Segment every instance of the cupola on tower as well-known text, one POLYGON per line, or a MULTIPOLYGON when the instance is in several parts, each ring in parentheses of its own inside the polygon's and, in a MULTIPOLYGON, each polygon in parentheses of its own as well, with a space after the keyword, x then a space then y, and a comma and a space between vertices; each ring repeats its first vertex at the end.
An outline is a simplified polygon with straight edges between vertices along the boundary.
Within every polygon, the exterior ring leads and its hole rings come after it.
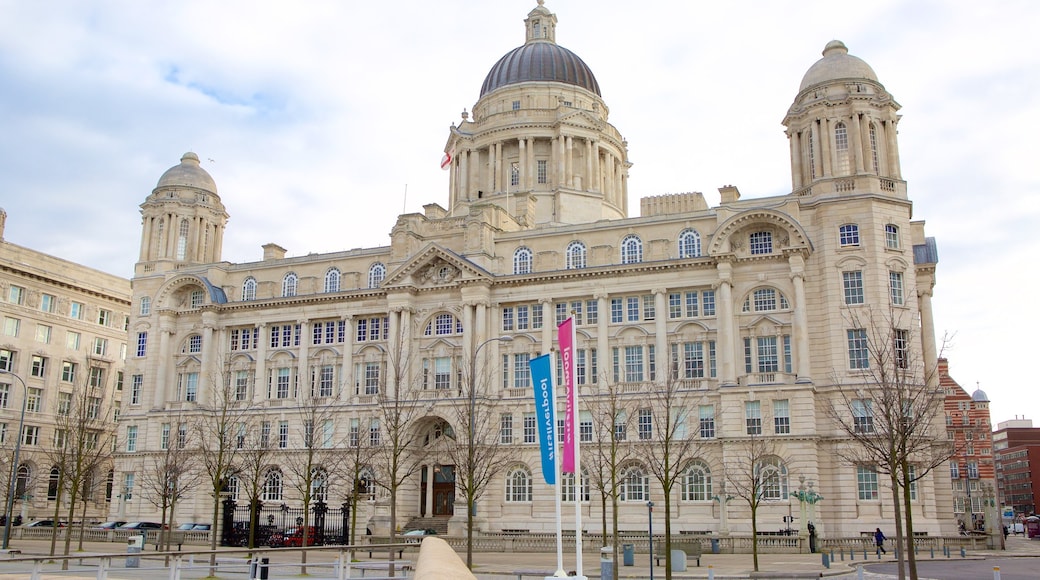
POLYGON ((814 195, 863 191, 878 191, 906 197, 905 185, 901 177, 897 142, 898 104, 879 81, 874 71, 866 62, 850 54, 843 41, 833 40, 826 45, 822 58, 812 65, 802 79, 798 94, 783 121, 790 143, 792 182, 793 191, 801 195, 814 195))
POLYGON ((502 57, 490 70, 482 85, 480 97, 470 114, 463 112, 461 124, 452 127, 445 150, 453 155, 450 163, 449 208, 452 216, 468 215, 471 205, 494 204, 506 210, 523 228, 546 224, 575 224, 627 217, 628 144, 608 121, 608 109, 602 98, 598 82, 589 67, 576 54, 556 43, 556 17, 540 1, 525 19, 525 43, 502 57))
POLYGON ((164 263, 180 265, 185 263, 206 264, 221 261, 222 239, 228 215, 217 193, 217 187, 211 175, 201 167, 198 156, 191 151, 183 155, 179 164, 166 171, 160 178, 156 186, 141 207, 142 217, 142 240, 139 262, 148 263, 164 263))

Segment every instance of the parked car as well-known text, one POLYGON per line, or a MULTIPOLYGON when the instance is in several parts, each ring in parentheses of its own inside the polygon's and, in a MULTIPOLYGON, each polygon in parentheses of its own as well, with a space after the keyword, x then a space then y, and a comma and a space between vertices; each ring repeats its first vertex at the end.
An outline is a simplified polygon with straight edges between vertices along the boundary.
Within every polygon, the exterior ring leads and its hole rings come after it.
POLYGON ((192 523, 183 523, 176 528, 177 530, 182 531, 208 531, 212 528, 210 524, 196 523, 192 523))
MULTIPOLYGON (((304 526, 297 528, 289 528, 282 534, 275 534, 270 537, 269 544, 272 547, 302 547, 303 543, 303 534, 304 526)), ((319 546, 324 544, 323 531, 313 526, 307 526, 308 531, 307 546, 319 546)))
POLYGON ((93 529, 106 530, 112 530, 121 527, 128 522, 122 521, 109 521, 97 525, 93 527, 93 529))
POLYGON ((421 543, 424 537, 437 534, 436 530, 429 528, 424 529, 415 529, 404 532, 401 536, 406 543, 421 543))
MULTIPOLYGON (((54 520, 37 520, 25 524, 25 527, 45 527, 49 528, 56 527, 55 524, 54 520)), ((57 527, 65 527, 65 522, 58 522, 57 527)))
POLYGON ((138 522, 133 522, 127 523, 119 527, 118 529, 129 530, 149 530, 168 529, 168 526, 155 522, 142 521, 138 522))

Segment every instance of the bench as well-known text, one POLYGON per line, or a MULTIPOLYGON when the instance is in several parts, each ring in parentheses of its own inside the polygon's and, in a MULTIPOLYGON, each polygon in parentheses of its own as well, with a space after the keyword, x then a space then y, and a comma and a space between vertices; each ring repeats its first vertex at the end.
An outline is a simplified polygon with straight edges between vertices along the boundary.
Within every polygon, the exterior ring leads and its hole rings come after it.
MULTIPOLYGON (((700 568, 700 560, 702 556, 702 547, 700 541, 684 542, 673 541, 672 545, 674 549, 682 550, 686 555, 688 561, 695 560, 700 568)), ((654 543, 654 556, 657 566, 660 566, 661 559, 666 558, 666 545, 664 541, 658 541, 654 543)))
POLYGON ((516 575, 517 580, 523 580, 524 576, 539 578, 545 578, 553 576, 556 571, 538 570, 531 569, 527 570, 516 570, 512 572, 516 575))

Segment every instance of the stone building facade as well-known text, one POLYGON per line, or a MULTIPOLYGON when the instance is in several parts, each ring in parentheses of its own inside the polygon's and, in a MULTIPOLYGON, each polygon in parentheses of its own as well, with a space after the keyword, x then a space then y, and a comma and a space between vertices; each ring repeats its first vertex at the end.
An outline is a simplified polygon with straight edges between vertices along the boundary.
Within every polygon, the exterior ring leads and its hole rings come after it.
MULTIPOLYGON (((89 440, 107 448, 112 445, 113 421, 120 413, 130 301, 130 281, 17 245, 3 239, 6 213, 0 208, 0 314, 4 325, 0 341, 0 480, 3 499, 7 500, 14 449, 19 439, 18 425, 24 402, 25 412, 20 441, 13 513, 24 521, 53 518, 58 497, 58 450, 89 440)), ((88 499, 86 506, 77 505, 77 518, 95 522, 109 514, 113 476, 110 453, 107 460, 95 466, 84 490, 88 499)), ((62 494, 61 518, 66 518, 68 495, 62 494)))
MULTIPOLYGON (((576 318, 578 384, 586 459, 603 442, 591 410, 614 393, 632 421, 626 439, 645 446, 660 440, 662 422, 652 409, 659 392, 675 387, 683 403, 672 411, 680 436, 696 441, 679 487, 673 490, 673 530, 746 533, 751 530, 749 509, 736 501, 716 501, 740 475, 726 470, 744 444, 757 437, 775 444, 767 499, 759 511, 759 530, 784 529, 786 517, 801 513, 795 490, 811 488, 822 498, 797 526, 812 518, 819 534, 856 534, 891 521, 892 509, 872 467, 844 464, 836 451, 849 442, 828 414, 842 387, 869 393, 870 312, 885 312, 900 356, 925 370, 937 364, 931 304, 937 262, 935 244, 913 212, 900 171, 897 141, 898 105, 868 65, 834 40, 805 75, 783 122, 790 140, 792 190, 781 196, 743 198, 736 186, 721 187, 721 204, 710 208, 700 192, 642 198, 640 216, 628 217, 629 145, 608 119, 609 109, 592 72, 577 55, 556 43, 556 16, 540 3, 524 20, 525 42, 491 68, 471 113, 450 128, 445 146, 449 182, 446 204, 399 216, 387 246, 293 257, 276 244, 267 244, 260 262, 223 263, 220 250, 228 217, 213 180, 191 152, 164 174, 142 205, 143 235, 133 285, 127 403, 118 428, 135 433, 135 449, 120 448, 116 480, 130 485, 175 430, 233 384, 244 433, 256 423, 275 450, 264 489, 264 503, 299 504, 284 462, 319 431, 327 446, 344 452, 366 440, 385 446, 390 434, 384 410, 388 393, 406 400, 417 411, 405 427, 408 459, 417 463, 400 488, 396 508, 398 527, 415 517, 441 516, 455 532, 466 522, 451 460, 443 448, 465 431, 456 411, 470 403, 481 417, 492 414, 496 440, 515 454, 476 503, 478 526, 484 531, 554 529, 552 489, 543 484, 534 432, 534 402, 526 362, 557 347, 554 325, 570 315, 576 318), (316 401, 328 414, 319 427, 303 417, 316 401)), ((648 500, 663 506, 661 488, 637 454, 622 466, 621 528, 645 531, 648 500)), ((914 529, 934 534, 955 530, 946 468, 919 481, 914 529)), ((373 462, 359 516, 378 535, 389 526, 389 496, 377 485, 391 478, 373 462)), ((338 506, 356 485, 340 473, 322 473, 320 496, 338 506)), ((213 500, 200 491, 178 508, 179 521, 207 519, 213 500)), ((585 529, 599 532, 601 508, 593 490, 583 502, 585 529)), ((154 518, 148 504, 122 502, 112 512, 154 518)), ((227 492, 244 501, 241 482, 232 477, 227 492)))

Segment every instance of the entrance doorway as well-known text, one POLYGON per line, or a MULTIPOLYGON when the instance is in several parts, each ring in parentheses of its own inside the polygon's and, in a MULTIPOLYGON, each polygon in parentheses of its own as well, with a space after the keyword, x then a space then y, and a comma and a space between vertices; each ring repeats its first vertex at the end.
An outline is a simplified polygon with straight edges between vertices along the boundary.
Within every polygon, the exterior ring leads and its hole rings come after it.
POLYGON ((423 485, 422 502, 420 513, 424 516, 449 516, 454 515, 455 477, 454 465, 439 465, 430 469, 430 466, 424 467, 422 481, 423 485), (433 475, 432 486, 429 479, 430 470, 433 475), (432 506, 427 504, 432 500, 432 506))

